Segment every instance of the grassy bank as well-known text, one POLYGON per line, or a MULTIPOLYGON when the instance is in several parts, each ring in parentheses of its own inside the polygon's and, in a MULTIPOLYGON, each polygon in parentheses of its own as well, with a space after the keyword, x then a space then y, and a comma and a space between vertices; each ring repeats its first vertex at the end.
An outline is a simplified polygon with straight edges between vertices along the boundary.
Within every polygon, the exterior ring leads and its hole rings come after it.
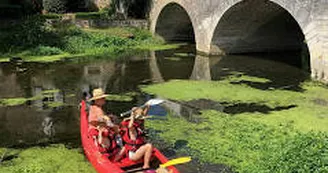
POLYGON ((62 173, 78 173, 82 172, 89 173, 97 173, 87 161, 86 161, 81 149, 69 149, 62 145, 52 145, 45 147, 35 147, 22 150, 6 148, 0 148, 0 155, 2 156, 2 160, 0 168, 0 172, 5 173, 51 173, 55 172, 62 173))
POLYGON ((231 166, 236 172, 328 172, 328 102, 327 87, 314 82, 305 82, 299 86, 305 91, 299 92, 279 89, 265 90, 256 89, 244 84, 231 84, 237 81, 247 81, 268 82, 267 79, 258 78, 250 76, 240 76, 232 75, 220 81, 190 81, 176 80, 165 83, 141 88, 146 92, 166 98, 185 101, 204 98, 220 102, 228 109, 224 113, 211 110, 203 110, 201 117, 203 121, 197 124, 189 122, 183 118, 169 115, 167 120, 155 120, 147 122, 147 127, 160 131, 159 135, 173 146, 179 141, 187 141, 187 145, 182 149, 204 162, 224 164, 231 166))
POLYGON ((51 25, 47 24, 44 18, 37 16, 27 18, 21 23, 9 28, 0 29, 0 39, 3 40, 0 44, 0 61, 8 61, 10 57, 17 56, 22 58, 26 61, 56 61, 65 58, 76 58, 90 56, 99 56, 114 57, 128 51, 159 49, 168 49, 177 47, 179 45, 165 45, 162 39, 153 37, 149 31, 135 28, 120 28, 98 29, 81 29, 71 25, 62 23, 51 25))

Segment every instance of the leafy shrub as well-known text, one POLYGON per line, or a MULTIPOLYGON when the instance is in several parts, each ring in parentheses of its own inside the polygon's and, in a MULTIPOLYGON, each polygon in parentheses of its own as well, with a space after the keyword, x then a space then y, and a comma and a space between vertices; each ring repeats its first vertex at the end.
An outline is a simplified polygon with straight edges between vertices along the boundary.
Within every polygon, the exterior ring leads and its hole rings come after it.
POLYGON ((150 39, 152 38, 152 34, 147 30, 143 30, 138 28, 132 28, 131 31, 135 37, 136 40, 145 40, 150 39))
POLYGON ((37 45, 42 45, 55 47, 62 44, 61 42, 61 38, 45 23, 45 19, 39 16, 32 16, 25 18, 22 22, 15 25, 9 30, 5 31, 2 35, 2 39, 0 43, 1 51, 3 52, 7 52, 11 50, 20 51, 28 49, 36 46, 37 45))
POLYGON ((88 41, 88 38, 84 36, 85 37, 77 36, 73 36, 71 37, 67 37, 66 42, 64 48, 65 51, 72 53, 81 53, 85 52, 86 49, 89 49, 93 47, 91 41, 88 41))
POLYGON ((65 0, 43 0, 43 6, 46 11, 52 13, 62 13, 66 12, 66 7, 67 1, 65 0))
POLYGON ((71 53, 83 53, 88 49, 102 49, 106 48, 115 47, 120 50, 124 48, 130 47, 136 45, 136 42, 132 40, 125 38, 113 36, 109 36, 105 34, 101 33, 84 33, 75 36, 71 36, 67 37, 65 47, 64 45, 64 50, 71 53))
POLYGON ((63 52, 62 50, 56 47, 42 46, 38 46, 37 48, 33 49, 32 50, 30 54, 30 55, 37 56, 46 56, 55 55, 62 54, 63 52))

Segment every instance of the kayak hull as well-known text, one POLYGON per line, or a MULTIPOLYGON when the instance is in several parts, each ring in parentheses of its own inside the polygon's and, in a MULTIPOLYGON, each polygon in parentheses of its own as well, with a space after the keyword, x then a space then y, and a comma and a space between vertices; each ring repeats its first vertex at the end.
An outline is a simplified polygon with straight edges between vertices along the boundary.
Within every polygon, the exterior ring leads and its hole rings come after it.
MULTIPOLYGON (((122 159, 118 162, 113 162, 111 161, 100 153, 95 145, 93 140, 92 138, 88 136, 88 119, 87 106, 85 101, 84 100, 81 102, 80 115, 80 125, 81 139, 84 152, 87 158, 93 166, 97 171, 99 173, 123 173, 127 171, 131 171, 127 168, 135 166, 134 165, 142 164, 142 160, 136 161, 137 162, 132 161, 127 158, 122 159)), ((152 159, 156 159, 158 160, 160 164, 165 163, 169 160, 157 149, 155 148, 154 147, 153 152, 152 159)), ((174 172, 172 173, 179 173, 179 171, 173 166, 168 167, 168 169, 172 171, 174 172)))

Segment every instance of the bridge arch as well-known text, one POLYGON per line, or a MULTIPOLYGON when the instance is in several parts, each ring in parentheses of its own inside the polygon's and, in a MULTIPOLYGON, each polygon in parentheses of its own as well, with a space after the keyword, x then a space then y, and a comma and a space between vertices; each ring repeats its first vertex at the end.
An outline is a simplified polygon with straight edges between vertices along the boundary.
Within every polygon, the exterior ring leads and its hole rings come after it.
MULTIPOLYGON (((239 3, 253 3, 255 8, 257 3, 267 4, 263 2, 266 2, 270 4, 276 4, 270 7, 280 7, 272 9, 281 9, 284 13, 289 15, 289 19, 294 19, 294 24, 299 26, 297 33, 304 36, 304 43, 302 46, 307 47, 309 52, 310 69, 312 78, 327 82, 328 82, 328 55, 328 30, 326 26, 328 25, 328 10, 327 12, 328 4, 326 1, 310 1, 292 0, 288 1, 284 0, 209 0, 154 0, 150 14, 150 28, 153 33, 155 33, 157 23, 161 12, 168 4, 173 3, 180 5, 186 12, 190 18, 193 28, 195 36, 195 42, 197 51, 206 54, 217 53, 211 42, 215 36, 219 22, 226 17, 225 14, 229 14, 230 9, 235 10, 234 7, 238 6, 239 3)), ((302 36, 294 38, 302 40, 302 36)))
POLYGON ((294 18, 293 14, 288 11, 286 4, 280 3, 286 6, 284 7, 273 1, 254 0, 252 1, 238 1, 220 14, 220 17, 215 17, 218 21, 217 26, 213 27, 210 51, 211 54, 261 53, 264 52, 293 52, 292 55, 282 58, 276 59, 287 62, 292 65, 295 65, 309 71, 310 60, 308 47, 306 43, 302 28, 300 26, 298 21, 304 24, 304 21, 299 19, 294 18))
POLYGON ((151 28, 152 31, 163 38, 165 40, 169 42, 184 42, 195 43, 195 36, 193 23, 191 19, 190 15, 184 4, 176 1, 171 1, 173 2, 168 1, 167 3, 161 4, 161 6, 156 8, 159 8, 153 16, 154 21, 152 21, 151 28))

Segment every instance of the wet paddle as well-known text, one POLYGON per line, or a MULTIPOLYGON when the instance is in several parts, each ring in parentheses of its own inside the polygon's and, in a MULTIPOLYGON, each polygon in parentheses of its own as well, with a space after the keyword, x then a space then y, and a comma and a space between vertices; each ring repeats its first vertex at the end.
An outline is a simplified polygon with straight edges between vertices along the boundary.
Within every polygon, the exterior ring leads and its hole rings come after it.
MULTIPOLYGON (((143 108, 148 105, 151 106, 157 105, 162 103, 165 101, 161 99, 151 99, 149 100, 144 104, 141 106, 139 106, 139 108, 143 108)), ((133 110, 129 110, 129 111, 124 112, 119 115, 122 117, 123 117, 130 114, 132 111, 133 110)))
MULTIPOLYGON (((191 157, 181 157, 179 158, 178 158, 170 160, 167 162, 163 164, 161 164, 159 165, 159 169, 161 169, 166 168, 166 167, 175 165, 189 162, 191 161, 191 157)), ((152 170, 151 168, 147 169, 140 169, 128 171, 124 172, 126 173, 134 173, 147 170, 152 170)), ((153 169, 154 173, 156 173, 156 170, 154 170, 153 169)))

